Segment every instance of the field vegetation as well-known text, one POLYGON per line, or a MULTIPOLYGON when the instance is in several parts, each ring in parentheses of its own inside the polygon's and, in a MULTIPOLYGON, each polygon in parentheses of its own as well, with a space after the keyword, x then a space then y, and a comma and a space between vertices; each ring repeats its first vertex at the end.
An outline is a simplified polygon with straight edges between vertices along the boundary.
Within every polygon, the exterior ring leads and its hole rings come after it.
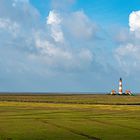
POLYGON ((36 94, 37 95, 29 94, 19 94, 21 95, 15 94, 16 95, 12 94, 13 95, 7 94, 1 94, 0 97, 0 101, 6 101, 23 102, 34 102, 51 103, 58 103, 75 104, 92 104, 115 105, 140 105, 140 95, 128 96, 130 95, 126 96, 110 95, 104 95, 106 94, 101 95, 95 94, 96 95, 90 94, 71 94, 47 94, 49 95, 43 94, 42 95, 36 94))
POLYGON ((63 95, 65 94, 57 95, 10 95, 0 95, 0 140, 140 140, 140 95, 132 96, 122 96, 100 95, 63 95))

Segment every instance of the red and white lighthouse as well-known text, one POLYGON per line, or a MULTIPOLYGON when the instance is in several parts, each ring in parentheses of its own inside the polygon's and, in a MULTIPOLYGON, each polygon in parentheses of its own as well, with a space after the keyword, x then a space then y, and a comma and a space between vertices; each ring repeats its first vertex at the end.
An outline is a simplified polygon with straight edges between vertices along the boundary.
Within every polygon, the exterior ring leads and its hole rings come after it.
POLYGON ((119 83, 119 94, 122 95, 123 94, 122 87, 122 78, 120 78, 119 83))

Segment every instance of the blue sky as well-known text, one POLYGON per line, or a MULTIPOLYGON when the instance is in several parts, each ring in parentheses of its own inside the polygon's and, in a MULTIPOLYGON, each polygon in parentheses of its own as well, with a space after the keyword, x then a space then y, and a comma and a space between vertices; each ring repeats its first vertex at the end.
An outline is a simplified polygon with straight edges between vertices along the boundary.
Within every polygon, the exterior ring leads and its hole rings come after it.
MULTIPOLYGON (((138 0, 133 1, 123 0, 111 0, 111 2, 109 2, 106 0, 86 0, 86 2, 83 0, 77 0, 71 7, 70 5, 71 11, 81 10, 85 10, 83 11, 93 20, 99 23, 100 24, 102 24, 102 20, 105 24, 116 24, 117 21, 119 23, 117 24, 122 24, 126 26, 128 26, 128 18, 129 14, 133 11, 135 11, 139 10, 140 1, 138 0)), ((51 0, 42 0, 42 2, 39 1, 41 0, 31 0, 31 2, 40 12, 42 17, 45 18, 46 16, 52 8, 51 5, 51 0)))
POLYGON ((0 60, 0 91, 15 92, 109 92, 113 89, 118 89, 118 81, 121 76, 124 81, 124 90, 129 89, 133 92, 139 92, 140 74, 139 75, 140 65, 140 40, 140 1, 138 0, 133 1, 123 0, 74 0, 1 0, 0 3, 0 60))

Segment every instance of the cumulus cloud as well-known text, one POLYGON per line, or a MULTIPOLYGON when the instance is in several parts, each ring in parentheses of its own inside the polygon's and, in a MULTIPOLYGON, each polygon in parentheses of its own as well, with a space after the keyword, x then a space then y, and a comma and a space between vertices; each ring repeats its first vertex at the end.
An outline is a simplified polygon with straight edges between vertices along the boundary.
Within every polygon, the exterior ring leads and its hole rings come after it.
POLYGON ((39 60, 45 64, 46 64, 49 69, 52 68, 62 69, 66 71, 81 71, 88 70, 93 60, 93 56, 92 52, 88 49, 87 48, 83 48, 79 50, 72 48, 68 46, 64 46, 64 47, 56 45, 55 43, 51 43, 50 41, 45 39, 40 39, 42 38, 38 37, 35 40, 35 45, 37 48, 39 55, 33 54, 32 54, 30 58, 33 60, 39 59, 39 60))
POLYGON ((59 25, 61 23, 61 19, 59 14, 58 13, 54 11, 50 11, 49 16, 47 18, 47 24, 49 24, 52 25, 50 24, 59 25))
POLYGON ((115 50, 115 56, 119 64, 120 68, 121 69, 127 73, 128 75, 133 73, 139 70, 140 68, 140 55, 139 57, 140 51, 140 43, 139 39, 140 35, 140 11, 133 11, 129 16, 129 23, 130 29, 129 27, 129 32, 125 32, 120 36, 123 40, 124 41, 119 43, 121 44, 115 50))
POLYGON ((64 38, 63 33, 61 27, 61 22, 62 20, 60 16, 57 12, 53 10, 54 11, 50 11, 49 16, 47 18, 47 25, 50 25, 51 31, 51 35, 56 42, 64 43, 62 42, 64 42, 64 38))
MULTIPOLYGON (((79 11, 79 12, 72 13, 65 15, 62 14, 54 10, 51 11, 50 11, 48 16, 47 19, 47 25, 49 25, 51 30, 50 30, 51 35, 55 42, 54 43, 50 41, 46 40, 47 41, 39 40, 37 42, 37 47, 40 48, 41 48, 41 52, 43 52, 45 56, 46 62, 50 63, 51 62, 54 67, 56 66, 60 68, 61 67, 64 69, 69 71, 73 69, 82 70, 87 70, 92 63, 93 59, 93 55, 91 51, 83 46, 79 49, 74 48, 71 44, 72 38, 74 41, 77 36, 77 41, 80 37, 84 40, 90 36, 91 38, 91 34, 95 31, 89 28, 93 28, 93 24, 92 23, 84 13, 84 12, 79 11), (57 43, 63 43, 63 45, 55 44, 57 43), (72 28, 76 29, 77 26, 77 30, 72 30, 72 28), (51 56, 51 60, 47 57, 50 56, 51 56), (66 31, 70 31, 68 32, 66 34, 66 31), (73 24, 72 21, 75 21, 73 24), (85 39, 83 36, 84 33, 85 39), (69 38, 70 35, 71 41, 69 38), (79 26, 76 25, 80 24, 79 25, 79 26), (47 61, 48 59, 49 61, 49 62, 47 61), (63 26, 64 28, 61 27, 63 26), (69 22, 69 26, 68 24, 69 22)), ((75 41, 75 45, 77 46, 77 44, 75 41)))
POLYGON ((133 11, 129 16, 129 21, 130 31, 140 31, 140 11, 133 11))

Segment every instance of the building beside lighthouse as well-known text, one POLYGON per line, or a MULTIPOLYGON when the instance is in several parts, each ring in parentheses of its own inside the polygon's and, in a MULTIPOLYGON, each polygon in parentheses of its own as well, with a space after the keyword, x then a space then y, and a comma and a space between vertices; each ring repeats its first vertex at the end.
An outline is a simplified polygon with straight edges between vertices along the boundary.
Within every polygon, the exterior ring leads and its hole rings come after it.
POLYGON ((125 90, 127 91, 123 92, 123 87, 122 78, 120 78, 119 81, 119 86, 118 91, 117 93, 114 89, 111 91, 111 95, 132 95, 131 91, 129 90, 125 90))

